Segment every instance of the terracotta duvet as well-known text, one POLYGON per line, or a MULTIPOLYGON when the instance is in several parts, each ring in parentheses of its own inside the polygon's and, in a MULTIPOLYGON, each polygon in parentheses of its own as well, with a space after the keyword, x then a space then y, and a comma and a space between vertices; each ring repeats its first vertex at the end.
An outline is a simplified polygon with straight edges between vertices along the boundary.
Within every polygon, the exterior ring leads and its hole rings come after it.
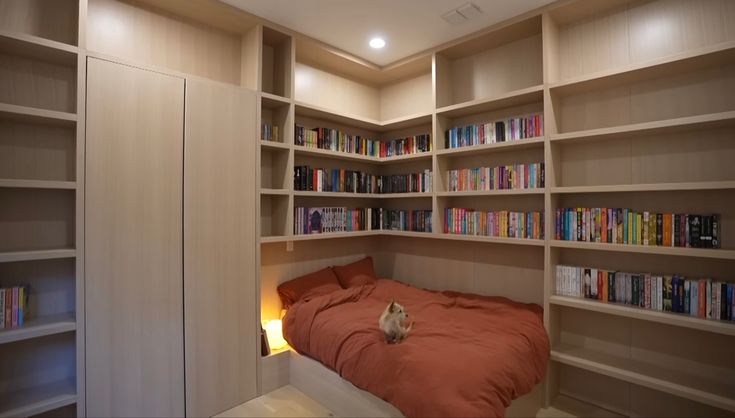
POLYGON ((529 392, 544 376, 549 356, 549 342, 542 323, 542 309, 537 305, 516 303, 506 298, 421 290, 389 279, 379 279, 376 283, 346 289, 298 302, 290 309, 284 319, 284 334, 291 347, 336 371, 345 379, 394 405, 406 416, 504 416, 505 409, 513 399, 529 392), (405 306, 414 325, 409 337, 399 344, 387 344, 378 326, 378 318, 390 299, 394 299, 405 306))

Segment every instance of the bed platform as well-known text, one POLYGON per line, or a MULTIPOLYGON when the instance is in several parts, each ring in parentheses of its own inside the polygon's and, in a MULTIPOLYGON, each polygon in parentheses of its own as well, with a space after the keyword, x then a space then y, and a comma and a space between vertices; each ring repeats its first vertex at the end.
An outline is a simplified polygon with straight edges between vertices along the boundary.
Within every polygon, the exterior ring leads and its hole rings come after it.
MULTIPOLYGON (((401 412, 389 403, 369 393, 354 386, 348 381, 343 379, 335 372, 326 367, 317 361, 291 350, 288 354, 289 374, 289 383, 333 412, 335 416, 348 417, 402 417, 401 412)), ((543 402, 543 383, 536 386, 533 391, 513 401, 510 407, 506 409, 506 417, 535 417, 543 402)))

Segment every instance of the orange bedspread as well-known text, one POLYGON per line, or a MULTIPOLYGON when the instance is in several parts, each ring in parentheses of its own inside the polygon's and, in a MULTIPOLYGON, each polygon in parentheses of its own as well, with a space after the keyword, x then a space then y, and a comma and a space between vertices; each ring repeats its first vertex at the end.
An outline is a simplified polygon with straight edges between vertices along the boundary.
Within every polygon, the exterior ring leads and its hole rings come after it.
POLYGON ((336 371, 345 379, 394 405, 406 416, 502 416, 513 399, 529 392, 545 375, 549 354, 549 341, 542 322, 542 309, 538 305, 517 303, 505 298, 422 290, 388 279, 380 279, 376 283, 342 290, 296 303, 284 317, 284 334, 291 347, 336 371), (414 325, 409 337, 399 344, 388 345, 378 326, 378 318, 391 298, 405 306, 414 325))

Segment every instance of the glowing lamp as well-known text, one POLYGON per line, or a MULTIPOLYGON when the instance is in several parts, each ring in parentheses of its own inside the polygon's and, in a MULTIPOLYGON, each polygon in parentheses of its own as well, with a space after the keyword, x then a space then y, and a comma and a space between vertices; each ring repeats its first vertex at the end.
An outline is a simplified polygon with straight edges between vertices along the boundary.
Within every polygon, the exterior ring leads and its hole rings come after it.
POLYGON ((289 343, 283 338, 282 331, 282 322, 280 319, 266 321, 265 328, 267 335, 269 345, 272 350, 277 350, 284 347, 289 343))

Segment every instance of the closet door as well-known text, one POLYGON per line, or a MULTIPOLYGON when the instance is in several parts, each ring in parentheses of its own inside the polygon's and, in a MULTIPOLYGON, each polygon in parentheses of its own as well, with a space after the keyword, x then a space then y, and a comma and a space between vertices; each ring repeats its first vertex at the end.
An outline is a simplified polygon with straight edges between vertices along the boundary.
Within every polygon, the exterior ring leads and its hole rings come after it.
POLYGON ((85 233, 86 307, 86 394, 88 416, 183 416, 185 407, 183 326, 182 219, 184 96, 184 79, 90 58, 87 74, 86 189, 85 233))
POLYGON ((214 83, 187 80, 184 188, 184 266, 186 385, 187 416, 211 416, 255 397, 257 390, 256 290, 256 221, 255 217, 256 119, 256 93, 241 88, 214 83))

